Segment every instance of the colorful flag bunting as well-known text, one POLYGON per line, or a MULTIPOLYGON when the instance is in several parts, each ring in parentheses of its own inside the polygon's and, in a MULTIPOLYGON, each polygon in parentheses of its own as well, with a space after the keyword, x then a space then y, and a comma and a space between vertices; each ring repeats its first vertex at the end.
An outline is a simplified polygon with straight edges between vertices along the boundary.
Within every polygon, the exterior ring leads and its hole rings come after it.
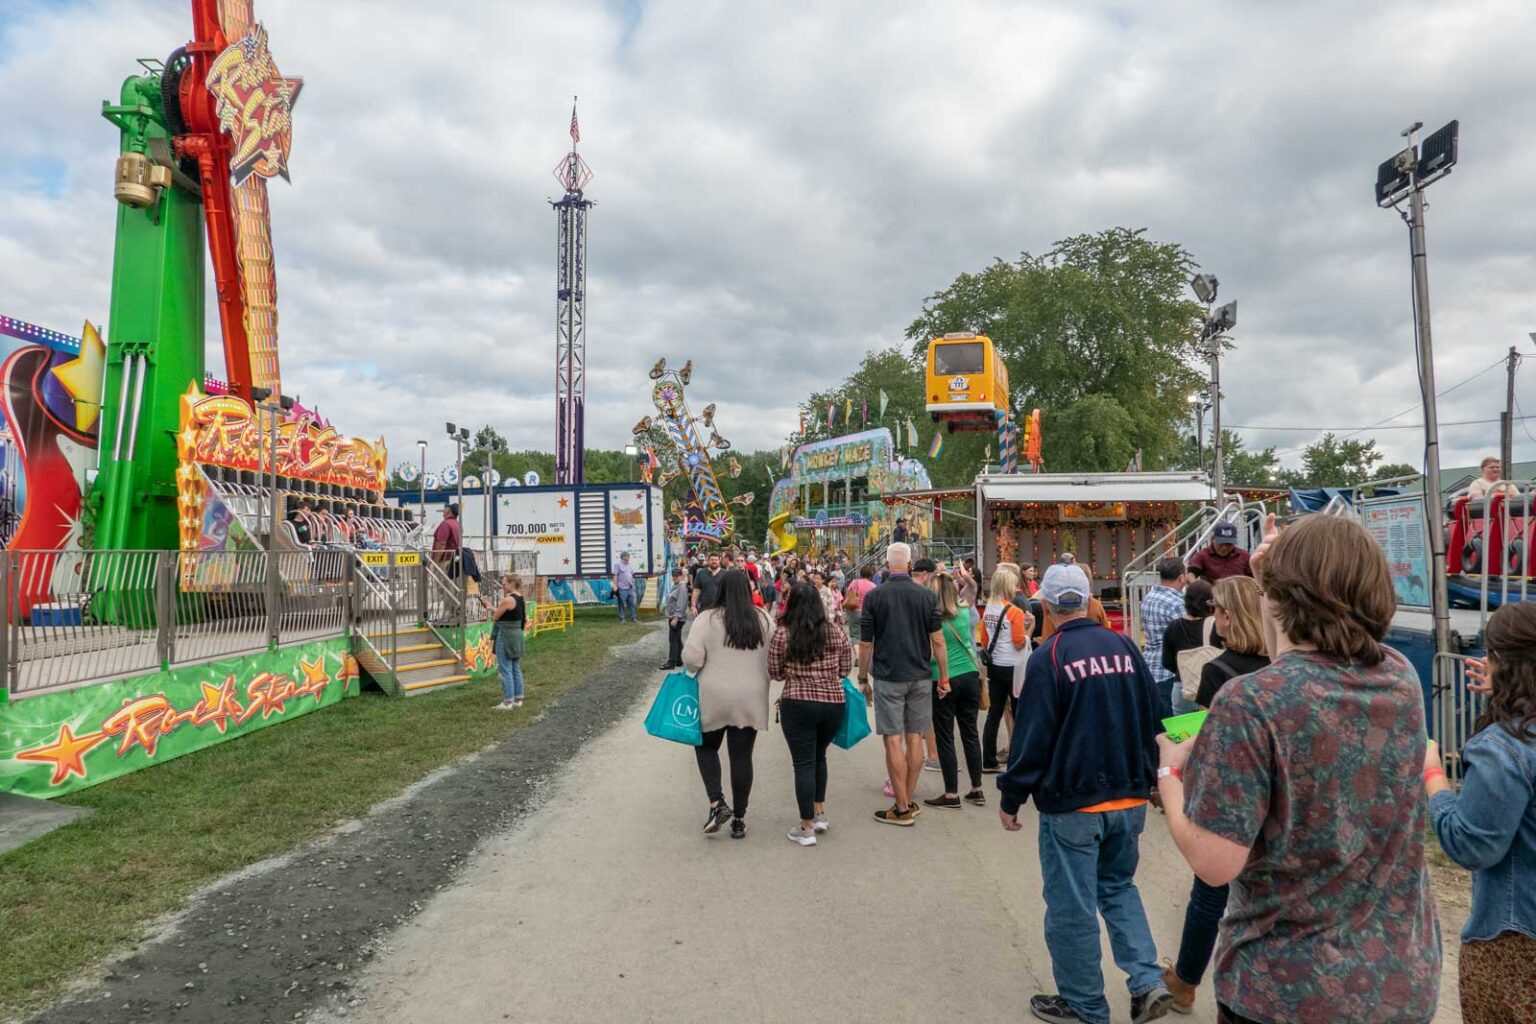
POLYGON ((827 413, 827 426, 829 431, 833 429, 835 418, 835 403, 829 402, 827 413))
POLYGON ((868 417, 868 406, 867 397, 861 399, 861 425, 867 425, 868 417))
POLYGON ((845 425, 851 424, 851 414, 853 406, 851 397, 845 399, 845 425))
POLYGON ((881 389, 879 393, 879 414, 878 418, 882 423, 886 411, 888 400, 887 394, 881 389))
POLYGON ((908 439, 907 444, 908 449, 918 446, 918 438, 915 425, 910 415, 909 415, 906 422, 908 439))
POLYGON ((941 429, 935 431, 934 437, 929 449, 928 456, 931 459, 938 459, 942 452, 944 443, 944 437, 943 430, 941 429))

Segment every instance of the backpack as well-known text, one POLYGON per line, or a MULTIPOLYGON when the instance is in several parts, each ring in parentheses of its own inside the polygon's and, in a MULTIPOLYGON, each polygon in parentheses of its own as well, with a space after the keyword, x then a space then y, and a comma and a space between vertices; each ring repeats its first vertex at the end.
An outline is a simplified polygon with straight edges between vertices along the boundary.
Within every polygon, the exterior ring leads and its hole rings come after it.
POLYGON ((1222 649, 1211 645, 1211 639, 1214 623, 1214 616, 1205 617, 1202 633, 1202 646, 1178 652, 1177 657, 1178 672, 1183 697, 1187 701, 1193 702, 1198 694, 1201 674, 1205 665, 1216 658, 1222 653, 1222 649))

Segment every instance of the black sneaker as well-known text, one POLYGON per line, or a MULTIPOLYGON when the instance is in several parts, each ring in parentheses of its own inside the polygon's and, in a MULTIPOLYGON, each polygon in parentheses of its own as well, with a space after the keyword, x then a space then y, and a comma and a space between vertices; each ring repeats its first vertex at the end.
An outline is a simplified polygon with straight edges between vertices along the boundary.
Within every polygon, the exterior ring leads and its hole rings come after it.
POLYGON ((715 834, 732 815, 732 809, 722 801, 710 809, 703 830, 704 834, 715 834))
POLYGON ((976 806, 986 806, 986 800, 985 795, 982 790, 978 789, 966 793, 964 797, 965 801, 976 806))
POLYGON ((1170 991, 1161 983, 1143 995, 1132 996, 1130 1008, 1133 1024, 1141 1024, 1162 1018, 1174 1008, 1174 999, 1170 991))
POLYGON ((1078 1022, 1082 1020, 1060 995, 1035 995, 1030 1000, 1030 1012, 1038 1019, 1050 1022, 1078 1022))
POLYGON ((953 809, 959 809, 963 806, 958 796, 952 797, 943 795, 933 798, 926 799, 922 802, 930 807, 953 809))
POLYGON ((998 774, 1003 772, 1004 768, 1002 765, 994 763, 989 765, 984 765, 981 771, 985 774, 998 774))
POLYGON ((731 822, 730 837, 733 839, 741 839, 745 837, 746 833, 746 825, 744 819, 740 817, 734 817, 731 822))

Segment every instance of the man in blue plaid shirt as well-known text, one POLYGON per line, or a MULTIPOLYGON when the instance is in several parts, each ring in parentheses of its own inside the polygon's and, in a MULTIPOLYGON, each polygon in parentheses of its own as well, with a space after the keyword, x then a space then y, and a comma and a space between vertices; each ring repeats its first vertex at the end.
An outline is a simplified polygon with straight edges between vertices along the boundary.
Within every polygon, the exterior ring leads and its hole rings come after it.
POLYGON ((1156 563, 1161 583, 1142 598, 1141 616, 1144 639, 1143 649, 1146 662, 1159 687, 1163 700, 1162 715, 1167 717, 1172 715, 1174 707, 1183 703, 1172 692, 1180 684, 1177 675, 1164 670, 1162 661, 1164 633, 1171 624, 1183 616, 1185 609, 1183 592, 1185 575, 1185 565, 1178 557, 1167 557, 1156 563))

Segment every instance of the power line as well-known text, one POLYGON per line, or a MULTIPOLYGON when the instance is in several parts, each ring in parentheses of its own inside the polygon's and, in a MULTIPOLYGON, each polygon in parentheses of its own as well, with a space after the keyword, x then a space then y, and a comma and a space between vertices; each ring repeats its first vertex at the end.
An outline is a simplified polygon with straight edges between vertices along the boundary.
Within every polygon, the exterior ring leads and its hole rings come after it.
MULTIPOLYGON (((1378 429, 1392 421, 1422 408, 1420 402, 1369 426, 1356 429, 1337 438, 1340 441, 1349 439, 1369 431, 1378 429)), ((1439 392, 1437 397, 1444 397, 1477 379, 1496 368, 1504 365, 1505 358, 1501 356, 1498 360, 1451 387, 1439 392)), ((1273 453, 1277 457, 1304 451, 1308 446, 1305 445, 1273 453)))
MULTIPOLYGON (((1377 425, 1373 427, 1292 427, 1269 425, 1246 425, 1232 424, 1232 429, 1297 432, 1328 432, 1349 431, 1362 432, 1368 430, 1415 430, 1422 429, 1420 424, 1390 425, 1377 425)), ((1446 427, 1493 424, 1502 422, 1499 418, 1442 422, 1439 426, 1446 427)), ((1516 416, 1516 420, 1536 419, 1536 416, 1522 416, 1516 416)))

